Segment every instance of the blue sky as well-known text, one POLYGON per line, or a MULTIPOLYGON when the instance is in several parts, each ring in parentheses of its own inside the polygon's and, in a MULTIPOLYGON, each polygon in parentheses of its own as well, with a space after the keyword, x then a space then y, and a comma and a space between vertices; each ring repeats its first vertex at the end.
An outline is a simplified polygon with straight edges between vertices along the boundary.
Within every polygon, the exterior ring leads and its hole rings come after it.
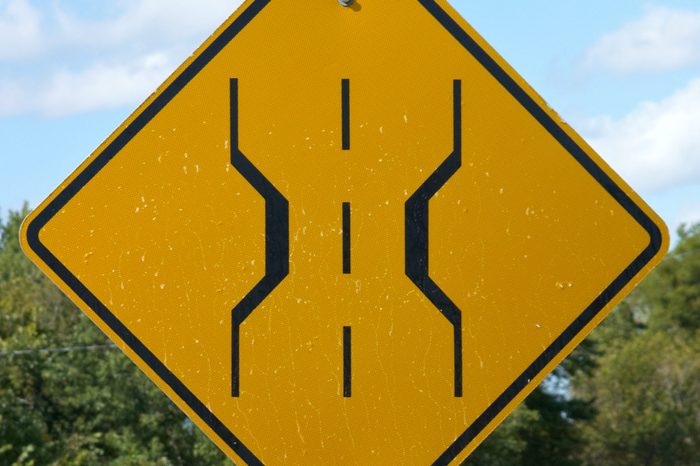
MULTIPOLYGON (((695 0, 628 0, 575 2, 555 0, 452 0, 453 5, 533 86, 665 219, 673 231, 682 222, 700 221, 700 4, 695 0)), ((24 200, 35 206, 96 148, 240 2, 233 0, 0 0, 0 210, 18 209, 24 200)))

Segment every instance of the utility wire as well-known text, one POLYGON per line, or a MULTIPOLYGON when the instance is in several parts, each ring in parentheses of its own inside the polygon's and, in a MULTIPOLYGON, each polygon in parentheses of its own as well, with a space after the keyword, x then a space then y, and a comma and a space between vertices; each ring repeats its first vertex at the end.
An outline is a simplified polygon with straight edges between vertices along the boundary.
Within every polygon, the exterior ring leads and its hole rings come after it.
POLYGON ((27 349, 2 352, 0 352, 0 357, 23 356, 35 354, 55 354, 79 352, 109 350, 119 349, 116 345, 111 344, 109 345, 98 345, 80 346, 60 348, 27 349))
MULTIPOLYGON (((0 352, 0 357, 25 356, 35 354, 61 354, 77 352, 97 351, 106 350, 114 350, 119 348, 113 344, 108 344, 106 345, 95 345, 79 346, 59 348, 50 348, 28 349, 0 352)), ((672 250, 667 257, 668 259, 677 258, 682 258, 685 256, 700 253, 700 249, 693 249, 680 253, 674 253, 672 250)))

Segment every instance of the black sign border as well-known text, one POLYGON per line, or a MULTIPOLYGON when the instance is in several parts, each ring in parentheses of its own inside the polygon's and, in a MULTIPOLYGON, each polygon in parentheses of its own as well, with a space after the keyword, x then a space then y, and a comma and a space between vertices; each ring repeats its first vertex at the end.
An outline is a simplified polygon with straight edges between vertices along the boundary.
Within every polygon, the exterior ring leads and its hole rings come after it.
MULTIPOLYGON (((663 233, 651 218, 625 193, 536 101, 511 77, 509 73, 434 0, 417 0, 571 155, 640 225, 649 235, 650 241, 647 247, 512 384, 435 460, 434 465, 446 465, 456 458, 541 372, 614 298, 659 252, 663 245, 663 233)), ((27 226, 27 243, 37 256, 117 335, 137 355, 242 459, 252 466, 264 464, 133 334, 75 275, 73 275, 41 241, 39 235, 43 227, 142 129, 247 25, 256 17, 271 0, 253 0, 247 8, 206 47, 139 115, 39 213, 27 226)))

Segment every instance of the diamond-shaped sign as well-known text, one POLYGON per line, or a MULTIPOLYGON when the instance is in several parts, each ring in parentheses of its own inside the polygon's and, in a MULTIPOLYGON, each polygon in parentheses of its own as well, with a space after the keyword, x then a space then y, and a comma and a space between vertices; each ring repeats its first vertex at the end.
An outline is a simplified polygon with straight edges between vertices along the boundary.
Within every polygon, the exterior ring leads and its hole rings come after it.
POLYGON ((26 252, 231 458, 251 464, 444 464, 463 460, 659 261, 669 244, 664 223, 443 0, 359 0, 347 8, 332 0, 249 0, 26 221, 22 236, 26 252))

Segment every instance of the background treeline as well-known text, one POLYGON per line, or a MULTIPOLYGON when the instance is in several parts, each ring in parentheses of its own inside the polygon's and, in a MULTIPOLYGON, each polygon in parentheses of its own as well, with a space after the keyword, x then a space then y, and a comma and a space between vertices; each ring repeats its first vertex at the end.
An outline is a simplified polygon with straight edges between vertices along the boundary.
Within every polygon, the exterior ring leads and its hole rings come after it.
MULTIPOLYGON (((486 466, 662 466, 700 465, 700 225, 680 230, 680 240, 666 260, 562 366, 486 441, 465 465, 486 466)), ((19 227, 26 212, 9 212, 0 223, 0 466, 57 465, 65 466, 92 465, 223 465, 231 463, 105 338, 24 256, 18 244, 19 227)))

